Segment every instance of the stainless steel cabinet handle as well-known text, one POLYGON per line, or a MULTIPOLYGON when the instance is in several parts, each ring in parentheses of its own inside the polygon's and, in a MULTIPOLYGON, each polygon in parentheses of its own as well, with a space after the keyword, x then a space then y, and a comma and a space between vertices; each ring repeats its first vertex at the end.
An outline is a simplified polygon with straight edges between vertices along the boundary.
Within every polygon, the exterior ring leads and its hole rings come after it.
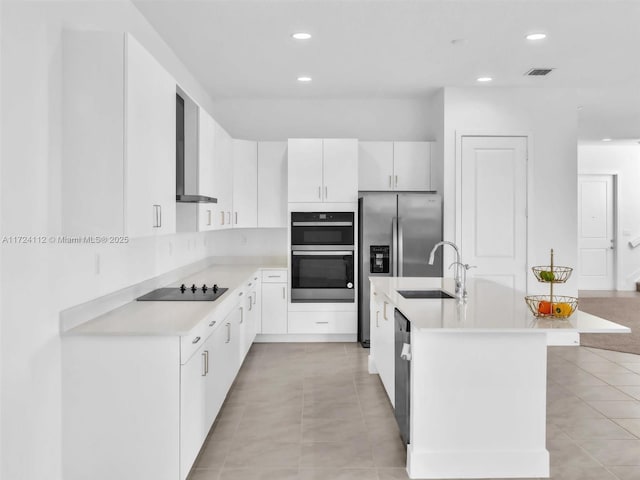
POLYGON ((285 298, 286 293, 286 289, 283 285, 282 290, 282 295, 283 301, 286 297, 285 298))
POLYGON ((384 320, 388 320, 387 315, 387 304, 388 304, 385 300, 383 307, 383 316, 384 320))
POLYGON ((376 312, 376 327, 380 328, 379 327, 379 313, 381 312, 377 311, 376 312))
POLYGON ((231 338, 231 325, 230 323, 226 323, 227 331, 227 338, 225 342, 225 343, 229 343, 231 338))
POLYGON ((196 344, 200 341, 201 337, 199 336, 195 337, 192 341, 192 344, 196 344))
POLYGON ((207 217, 208 215, 207 225, 210 226, 212 222, 212 212, 211 210, 207 210, 207 217))
POLYGON ((237 226, 238 220, 238 214, 236 211, 234 215, 235 216, 234 220, 234 224, 236 224, 237 226))
POLYGON ((392 175, 389 175, 389 186, 391 189, 392 185, 392 175))
POLYGON ((154 217, 153 224, 153 228, 158 228, 161 226, 160 213, 160 205, 154 204, 153 207, 154 217))
POLYGON ((209 325, 210 327, 214 326, 217 322, 214 320, 210 322, 209 325))
POLYGON ((268 275, 268 278, 278 278, 281 276, 279 275, 268 275))
POLYGON ((161 205, 158 205, 159 215, 159 222, 158 227, 161 228, 162 226, 162 209, 161 205))
POLYGON ((325 201, 328 197, 328 188, 329 187, 325 186, 325 201))
POLYGON ((327 324, 330 322, 326 321, 317 321, 314 323, 319 324, 327 324))
POLYGON ((231 213, 229 210, 227 213, 228 218, 227 219, 227 224, 231 224, 231 213))
POLYGON ((403 220, 399 216, 397 219, 397 275, 401 277, 403 276, 403 265, 404 261, 403 256, 403 230, 401 221, 403 220))
POLYGON ((219 212, 221 213, 221 220, 220 225, 224 225, 224 213, 223 211, 219 212))
POLYGON ((398 175, 395 175, 395 187, 399 186, 398 185, 398 175))
POLYGON ((244 321, 244 310, 241 306, 240 309, 240 319, 239 324, 242 324, 244 321))
POLYGON ((319 186, 318 189, 318 198, 321 199, 321 186, 319 186))
POLYGON ((202 361, 203 359, 202 368, 202 372, 201 376, 206 376, 208 371, 208 364, 207 366, 208 360, 208 353, 209 352, 205 351, 201 354, 202 356, 202 361))
POLYGON ((248 310, 251 311, 252 309, 253 302, 252 301, 252 297, 253 296, 249 295, 249 305, 248 310))

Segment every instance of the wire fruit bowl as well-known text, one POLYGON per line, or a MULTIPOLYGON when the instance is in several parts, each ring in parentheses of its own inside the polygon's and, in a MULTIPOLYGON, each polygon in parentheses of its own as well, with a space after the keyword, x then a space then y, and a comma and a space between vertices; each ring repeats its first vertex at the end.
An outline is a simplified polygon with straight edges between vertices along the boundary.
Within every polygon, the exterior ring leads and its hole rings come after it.
POLYGON ((533 296, 526 296, 525 300, 529 308, 535 317, 540 317, 567 318, 573 314, 577 308, 578 304, 578 299, 575 297, 565 296, 535 295, 533 296))
POLYGON ((572 267, 556 266, 533 266, 532 270, 536 278, 539 282, 548 283, 552 282, 555 283, 565 283, 572 273, 572 267))

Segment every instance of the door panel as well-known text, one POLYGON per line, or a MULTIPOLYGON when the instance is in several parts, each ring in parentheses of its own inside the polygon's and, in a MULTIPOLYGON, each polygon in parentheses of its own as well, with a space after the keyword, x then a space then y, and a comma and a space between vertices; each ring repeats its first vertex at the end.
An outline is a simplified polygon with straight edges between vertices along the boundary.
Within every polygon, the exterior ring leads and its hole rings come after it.
POLYGON ((354 139, 323 139, 323 177, 324 189, 323 196, 324 202, 357 202, 358 190, 357 184, 358 180, 358 142, 354 139))
POLYGON ((462 138, 461 207, 461 253, 463 261, 477 267, 468 274, 488 278, 521 291, 526 291, 527 262, 526 258, 527 234, 526 206, 527 178, 526 159, 527 137, 480 137, 470 136, 462 138))
POLYGON ((578 207, 579 211, 578 221, 579 243, 579 289, 611 290, 615 288, 614 273, 614 186, 613 175, 579 175, 578 207))
POLYGON ((288 139, 288 202, 322 202, 323 169, 323 143, 322 139, 288 139))
POLYGON ((398 276, 407 276, 411 277, 428 276, 438 277, 442 275, 442 249, 437 250, 434 265, 428 265, 429 253, 436 243, 442 240, 442 201, 440 195, 426 194, 398 194, 398 242, 399 248, 397 254, 398 276))

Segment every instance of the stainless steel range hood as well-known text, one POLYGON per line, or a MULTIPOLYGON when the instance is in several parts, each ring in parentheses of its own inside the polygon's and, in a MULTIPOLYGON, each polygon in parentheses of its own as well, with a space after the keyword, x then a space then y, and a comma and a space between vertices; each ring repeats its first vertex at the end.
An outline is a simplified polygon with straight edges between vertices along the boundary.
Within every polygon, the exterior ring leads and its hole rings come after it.
POLYGON ((183 98, 178 94, 176 94, 176 202, 185 203, 218 203, 216 198, 203 195, 185 193, 185 185, 187 177, 195 177, 195 171, 197 168, 197 161, 191 162, 194 165, 189 165, 185 160, 185 103, 183 98), (184 171, 188 168, 193 168, 192 172, 184 171))

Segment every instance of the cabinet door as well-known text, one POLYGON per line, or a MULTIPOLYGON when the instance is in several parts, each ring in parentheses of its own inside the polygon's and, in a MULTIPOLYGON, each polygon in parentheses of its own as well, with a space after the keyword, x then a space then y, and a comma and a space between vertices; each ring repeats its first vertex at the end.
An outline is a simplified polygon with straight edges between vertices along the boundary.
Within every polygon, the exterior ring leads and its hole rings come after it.
POLYGON ((287 205, 287 142, 258 142, 258 228, 284 228, 288 225, 286 221, 287 205))
POLYGON ((126 98, 125 102, 126 128, 125 136, 126 154, 126 200, 127 234, 132 237, 148 236, 158 233, 175 233, 175 103, 176 85, 174 80, 154 58, 132 37, 127 34, 126 41, 126 98))
POLYGON ((257 227, 257 141, 237 140, 233 139, 233 228, 253 228, 257 227))
POLYGON ((431 142, 393 142, 394 148, 394 186, 395 190, 423 191, 431 189, 431 142))
MULTIPOLYGON (((213 197, 217 196, 214 179, 215 175, 214 167, 215 145, 214 137, 215 133, 215 120, 203 109, 199 107, 198 138, 198 165, 197 192, 202 195, 213 197)), ((206 231, 215 229, 215 220, 216 204, 197 204, 198 216, 198 231, 206 231)))
POLYGON ((230 343, 227 343, 227 336, 230 331, 223 323, 217 327, 215 331, 210 335, 205 345, 205 349, 208 353, 208 372, 206 378, 206 404, 205 408, 206 426, 208 432, 215 419, 225 399, 229 385, 230 371, 226 357, 230 354, 228 353, 230 343))
POLYGON ((393 142, 376 142, 359 142, 358 175, 358 190, 363 191, 387 191, 393 189, 393 142))
POLYGON ((206 369, 207 355, 203 344, 181 368, 180 373, 180 479, 185 479, 200 449, 208 431, 206 419, 206 369))
POLYGON ((322 202, 323 170, 322 166, 323 150, 323 143, 322 139, 288 139, 288 202, 322 202))
POLYGON ((227 229, 232 227, 232 216, 233 166, 232 159, 233 153, 232 140, 228 133, 214 120, 214 192, 218 202, 214 207, 214 229, 227 229))
POLYGON ((358 142, 354 139, 325 139, 323 142, 323 176, 324 180, 323 195, 324 202, 353 202, 358 200, 358 142))
POLYGON ((262 283, 262 334, 287 334, 287 283, 262 283))

